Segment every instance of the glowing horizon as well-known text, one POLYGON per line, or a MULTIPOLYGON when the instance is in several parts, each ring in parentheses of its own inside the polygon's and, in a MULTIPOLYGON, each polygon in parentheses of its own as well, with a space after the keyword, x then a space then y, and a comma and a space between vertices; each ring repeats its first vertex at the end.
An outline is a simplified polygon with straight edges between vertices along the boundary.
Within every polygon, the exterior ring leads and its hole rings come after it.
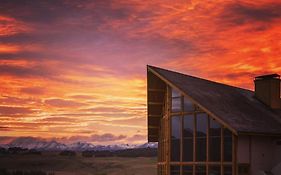
POLYGON ((281 3, 277 1, 212 1, 154 1, 119 1, 115 0, 95 1, 78 1, 59 0, 50 2, 46 1, 27 1, 17 0, 0 2, 0 74, 1 78, 0 115, 0 143, 15 137, 28 136, 44 138, 54 138, 66 142, 79 140, 102 144, 121 143, 142 143, 146 141, 147 128, 146 113, 146 65, 148 64, 248 89, 253 89, 253 78, 258 75, 270 73, 281 73, 281 3))

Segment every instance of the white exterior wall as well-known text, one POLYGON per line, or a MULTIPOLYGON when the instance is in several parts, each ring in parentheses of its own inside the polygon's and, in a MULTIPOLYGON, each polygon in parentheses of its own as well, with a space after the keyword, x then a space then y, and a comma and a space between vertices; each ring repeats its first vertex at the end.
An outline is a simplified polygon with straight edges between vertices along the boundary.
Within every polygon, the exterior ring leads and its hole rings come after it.
MULTIPOLYGON (((278 145, 276 144, 276 140, 270 137, 252 136, 251 147, 251 175, 255 175, 259 173, 261 171, 270 171, 281 162, 281 157, 278 157, 281 153, 277 151, 280 151, 280 147, 278 150, 278 145)), ((273 174, 276 175, 280 175, 278 174, 273 174)))
POLYGON ((241 163, 250 163, 250 136, 240 136, 238 137, 237 152, 237 160, 238 164, 241 163))
POLYGON ((254 175, 263 174, 260 172, 265 171, 270 171, 276 175, 281 175, 281 145, 277 145, 276 143, 276 139, 271 137, 261 136, 239 136, 238 138, 237 153, 237 160, 238 164, 245 164, 249 163, 250 165, 250 175, 254 175))
POLYGON ((276 145, 275 148, 274 152, 273 161, 275 164, 277 161, 277 165, 273 167, 272 172, 274 175, 281 175, 281 145, 276 145))

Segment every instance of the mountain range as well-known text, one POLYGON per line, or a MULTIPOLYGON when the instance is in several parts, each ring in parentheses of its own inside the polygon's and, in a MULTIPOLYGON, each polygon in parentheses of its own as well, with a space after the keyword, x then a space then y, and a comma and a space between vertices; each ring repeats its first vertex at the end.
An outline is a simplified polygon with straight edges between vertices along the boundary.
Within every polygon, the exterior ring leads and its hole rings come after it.
POLYGON ((48 141, 31 137, 21 137, 14 140, 9 143, 4 145, 0 145, 0 147, 8 148, 13 147, 18 147, 22 148, 33 149, 43 151, 60 151, 64 150, 81 151, 89 150, 92 151, 112 151, 129 149, 148 148, 157 148, 159 144, 155 143, 134 144, 125 144, 105 145, 95 145, 90 143, 84 142, 77 142, 69 144, 66 144, 58 142, 54 140, 48 141))

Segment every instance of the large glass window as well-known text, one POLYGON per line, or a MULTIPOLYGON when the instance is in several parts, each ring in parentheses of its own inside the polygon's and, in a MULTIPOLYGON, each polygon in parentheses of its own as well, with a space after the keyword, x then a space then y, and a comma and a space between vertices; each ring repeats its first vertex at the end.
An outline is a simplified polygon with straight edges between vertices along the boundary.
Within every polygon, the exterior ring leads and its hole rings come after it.
MULTIPOLYGON (((167 108, 170 112, 168 115, 170 130, 166 134, 171 136, 171 138, 159 144, 169 146, 167 149, 160 152, 164 155, 169 152, 170 156, 170 162, 164 160, 166 168, 161 167, 164 173, 169 166, 170 170, 170 175, 206 175, 208 168, 208 175, 232 175, 232 159, 233 136, 231 131, 227 129, 217 121, 215 120, 197 105, 193 104, 189 98, 185 97, 180 93, 172 89, 171 94, 168 99, 171 100, 167 108), (208 155, 207 155, 207 147, 208 149, 208 155)), ((167 136, 163 137, 167 139, 167 136)))
POLYGON ((174 113, 183 111, 182 110, 182 99, 181 94, 177 91, 173 89, 172 90, 172 112, 174 113))
POLYGON ((231 131, 227 130, 229 129, 224 128, 224 134, 223 132, 224 138, 224 161, 226 161, 231 162, 232 160, 232 135, 231 131))
POLYGON ((224 175, 232 175, 232 166, 224 166, 224 175))
POLYGON ((209 137, 209 161, 217 162, 220 161, 221 154, 221 125, 213 119, 210 118, 210 122, 209 137))
POLYGON ((209 175, 221 175, 221 167, 217 165, 213 165, 209 166, 209 175))
POLYGON ((180 175, 180 166, 176 165, 171 165, 170 170, 171 173, 169 174, 174 175, 180 175))
POLYGON ((171 161, 180 161, 180 147, 181 131, 181 117, 179 116, 172 116, 171 121, 171 161))
POLYGON ((204 165, 196 165, 196 168, 195 175, 206 175, 206 166, 204 165))
POLYGON ((193 145, 194 121, 194 115, 192 114, 188 115, 185 115, 184 117, 183 134, 183 161, 187 162, 189 161, 193 161, 193 145))
POLYGON ((193 166, 188 166, 190 165, 187 166, 183 166, 183 175, 193 175, 193 166))
POLYGON ((184 112, 193 112, 195 109, 194 104, 186 97, 184 97, 184 112))
POLYGON ((196 114, 196 161, 206 161, 206 157, 207 143, 207 135, 208 121, 208 117, 206 113, 196 114))

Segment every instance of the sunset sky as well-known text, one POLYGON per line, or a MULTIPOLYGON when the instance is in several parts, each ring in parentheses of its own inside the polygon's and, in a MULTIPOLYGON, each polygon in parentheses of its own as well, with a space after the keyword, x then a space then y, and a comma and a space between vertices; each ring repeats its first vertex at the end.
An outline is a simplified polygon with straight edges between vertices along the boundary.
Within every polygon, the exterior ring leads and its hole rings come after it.
POLYGON ((79 141, 85 141, 97 144, 130 143, 141 143, 146 142, 146 65, 148 64, 174 70, 188 74, 245 88, 253 89, 253 76, 268 73, 281 73, 281 1, 260 0, 250 1, 209 1, 183 0, 179 1, 157 0, 61 0, 38 1, 26 0, 0 0, 0 136, 0 144, 17 137, 28 136, 59 140, 65 143, 79 141))

